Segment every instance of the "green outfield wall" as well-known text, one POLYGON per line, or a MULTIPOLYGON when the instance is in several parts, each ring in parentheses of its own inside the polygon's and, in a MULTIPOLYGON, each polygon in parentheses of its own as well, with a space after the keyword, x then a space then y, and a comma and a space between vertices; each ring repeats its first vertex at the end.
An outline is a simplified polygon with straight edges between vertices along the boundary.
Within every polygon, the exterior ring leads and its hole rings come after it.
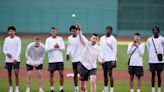
POLYGON ((16 26, 18 34, 19 33, 48 33, 50 28, 54 26, 58 29, 58 33, 62 33, 65 34, 69 33, 69 29, 70 25, 77 23, 80 23, 82 27, 83 32, 87 34, 95 33, 99 33, 100 34, 104 33, 104 30, 107 25, 111 25, 113 28, 113 33, 117 35, 131 35, 135 33, 136 32, 140 32, 144 35, 149 35, 151 34, 151 30, 153 26, 159 26, 161 29, 161 33, 164 34, 164 0, 0 0, 0 32, 6 32, 8 26, 12 25, 16 26), (73 17, 72 14, 76 14, 73 17))

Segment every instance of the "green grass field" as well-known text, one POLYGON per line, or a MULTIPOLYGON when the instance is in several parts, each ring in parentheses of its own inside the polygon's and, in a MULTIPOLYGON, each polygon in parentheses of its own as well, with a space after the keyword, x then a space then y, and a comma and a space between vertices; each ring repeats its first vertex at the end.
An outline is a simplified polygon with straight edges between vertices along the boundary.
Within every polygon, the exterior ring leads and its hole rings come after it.
MULTIPOLYGON (((127 70, 127 53, 126 55, 127 49, 127 43, 125 42, 124 44, 120 44, 118 45, 118 49, 117 58, 118 58, 117 62, 117 66, 116 70, 127 70)), ((115 92, 129 92, 129 81, 127 80, 116 80, 115 83, 115 92)), ((27 44, 34 40, 32 39, 34 38, 23 38, 22 40, 22 44, 21 61, 21 68, 25 68, 25 63, 26 61, 25 56, 25 52, 27 44)), ((2 79, 1 77, 0 79, 0 92, 7 92, 8 90, 8 85, 7 78, 2 79)), ((0 38, 0 61, 0 68, 2 69, 4 67, 4 63, 5 57, 2 51, 3 40, 5 39, 0 38)), ((65 80, 64 87, 65 88, 65 92, 73 92, 73 81, 71 80, 65 80)), ((150 92, 151 90, 151 83, 148 81, 143 81, 142 92, 150 92)), ((38 91, 38 87, 37 80, 33 78, 32 81, 31 88, 31 92, 36 92, 38 91)), ((25 78, 21 78, 20 81, 20 92, 24 92, 26 88, 26 85, 25 78)), ((97 83, 97 92, 101 92, 103 88, 103 81, 98 80, 97 83)), ((49 81, 46 79, 44 79, 44 88, 45 92, 49 92, 50 84, 49 86, 49 81)), ((148 69, 147 51, 145 49, 144 62, 144 68, 147 69, 148 69)), ((70 60, 69 62, 65 60, 65 52, 64 54, 64 58, 65 68, 72 68, 70 60)), ((48 61, 47 54, 44 61, 44 68, 47 68, 48 66, 48 61)), ((59 88, 57 80, 55 82, 55 88, 57 92, 59 88)), ((43 44, 45 41, 45 39, 42 39, 43 44)), ((138 82, 135 82, 135 90, 136 88, 136 83, 138 82)), ((98 69, 99 68, 102 66, 98 65, 98 69)), ((127 76, 129 75, 125 75, 123 76, 127 76)), ((164 83, 161 84, 164 85, 164 83)), ((161 89, 164 90, 164 88, 161 89)), ((66 40, 65 42, 67 43, 66 40)), ((14 82, 13 84, 15 84, 14 82)))
MULTIPOLYGON (((126 70, 127 68, 127 56, 128 58, 127 53, 127 45, 125 44, 127 44, 125 41, 124 43, 118 44, 117 59, 117 68, 115 69, 120 70, 126 70)), ((34 40, 32 39, 34 38, 23 38, 22 40, 22 44, 21 59, 21 68, 24 68, 25 66, 26 59, 25 58, 25 51, 28 44, 29 43, 34 40)), ((0 64, 0 68, 3 68, 4 67, 4 63, 5 57, 2 51, 3 41, 4 39, 1 38, 0 41, 1 44, 0 49, 0 60, 1 60, 0 64)), ((144 68, 147 69, 148 69, 148 65, 147 54, 147 52, 145 48, 144 63, 144 68)), ((71 61, 66 61, 65 54, 65 52, 63 53, 64 57, 65 68, 71 68, 71 61)), ((48 62, 47 53, 46 56, 44 60, 44 67, 47 68, 48 66, 48 62)), ((45 39, 42 39, 43 44, 45 41, 45 39)), ((66 43, 67 43, 66 39, 65 42, 66 43)), ((100 67, 100 65, 97 66, 100 67)))

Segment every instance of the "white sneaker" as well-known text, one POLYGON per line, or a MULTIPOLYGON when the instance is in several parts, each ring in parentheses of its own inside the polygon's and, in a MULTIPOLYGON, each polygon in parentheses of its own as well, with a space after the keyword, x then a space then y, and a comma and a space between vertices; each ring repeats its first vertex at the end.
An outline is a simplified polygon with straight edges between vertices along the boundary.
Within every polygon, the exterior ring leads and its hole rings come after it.
POLYGON ((108 92, 108 90, 103 89, 103 91, 101 92, 108 92))
POLYGON ((13 88, 11 86, 9 89, 9 92, 13 92, 13 88))
POLYGON ((79 92, 79 90, 80 89, 76 88, 75 87, 74 92, 79 92))
POLYGON ((17 88, 16 87, 15 92, 19 92, 19 89, 17 88))
POLYGON ((43 89, 39 89, 39 92, 44 92, 43 89))
POLYGON ((28 87, 25 92, 30 92, 30 89, 28 87))

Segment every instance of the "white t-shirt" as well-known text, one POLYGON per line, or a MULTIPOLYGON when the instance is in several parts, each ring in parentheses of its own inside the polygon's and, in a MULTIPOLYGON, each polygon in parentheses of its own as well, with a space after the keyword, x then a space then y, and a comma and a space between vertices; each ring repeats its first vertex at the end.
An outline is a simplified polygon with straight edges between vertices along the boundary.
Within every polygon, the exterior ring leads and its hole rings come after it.
POLYGON ((81 32, 80 33, 80 37, 79 35, 80 39, 80 42, 85 46, 82 52, 81 59, 81 61, 80 59, 81 64, 89 70, 96 68, 97 68, 97 62, 96 64, 98 58, 99 60, 103 58, 102 55, 101 50, 98 45, 94 44, 96 45, 92 45, 91 42, 90 42, 83 36, 81 32))
POLYGON ((45 44, 46 50, 48 53, 48 55, 49 63, 62 62, 63 62, 63 51, 65 50, 65 46, 63 38, 59 36, 55 37, 57 38, 48 37, 46 40, 45 44), (59 48, 54 48, 54 45, 57 44, 59 45, 59 48))
POLYGON ((41 42, 39 47, 35 47, 35 43, 33 42, 31 43, 27 46, 26 53, 26 57, 27 59, 26 64, 32 65, 35 64, 39 65, 43 63, 44 58, 45 54, 45 47, 41 42))
POLYGON ((132 55, 130 60, 129 66, 143 66, 143 55, 144 55, 144 50, 145 50, 145 47, 143 43, 140 43, 140 45, 138 46, 138 48, 136 49, 136 46, 132 46, 133 45, 133 42, 129 43, 129 45, 128 45, 127 53, 130 58, 131 53, 135 50, 135 52, 132 55), (136 49, 136 50, 135 49, 136 49))
POLYGON ((164 63, 164 60, 159 62, 157 56, 157 54, 156 54, 152 39, 153 38, 157 51, 158 55, 159 53, 163 54, 163 58, 164 56, 164 37, 160 36, 157 38, 155 38, 152 36, 148 38, 147 42, 147 46, 149 58, 149 63, 164 63))
POLYGON ((106 37, 105 35, 101 37, 100 40, 100 45, 103 55, 104 61, 107 62, 112 61, 116 61, 117 57, 116 59, 117 51, 117 42, 116 38, 112 35, 110 37, 106 37))
POLYGON ((7 55, 6 58, 5 62, 11 63, 15 60, 18 60, 16 61, 20 62, 21 46, 21 40, 18 36, 14 36, 14 38, 12 38, 8 36, 8 37, 5 38, 3 46, 3 50, 4 54, 8 54, 7 53, 11 54, 12 57, 10 59, 7 55))
POLYGON ((68 37, 68 44, 66 54, 69 55, 72 61, 72 62, 76 62, 80 61, 80 56, 82 51, 84 47, 80 42, 79 35, 78 35, 75 37, 73 37, 72 35, 68 37))

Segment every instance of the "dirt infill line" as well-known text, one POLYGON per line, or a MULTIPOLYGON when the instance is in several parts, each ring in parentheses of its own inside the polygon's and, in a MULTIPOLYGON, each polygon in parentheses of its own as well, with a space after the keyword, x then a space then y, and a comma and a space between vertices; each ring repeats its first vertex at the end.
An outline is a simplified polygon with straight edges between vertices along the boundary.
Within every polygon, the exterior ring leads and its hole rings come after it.
MULTIPOLYGON (((114 70, 114 79, 117 80, 129 80, 129 75, 127 70, 114 70)), ((144 72, 144 76, 143 76, 142 80, 149 81, 151 80, 151 75, 149 71, 145 70, 144 72)), ((72 77, 68 77, 67 74, 71 74, 72 72, 72 70, 70 69, 65 69, 64 72, 64 76, 66 80, 72 80, 72 77)), ((7 71, 4 69, 0 69, 0 78, 7 78, 7 71)), ((103 80, 103 71, 101 70, 97 70, 97 80, 103 80)), ((26 69, 20 69, 20 73, 19 74, 21 78, 25 78, 26 77, 26 73, 27 73, 26 69)), ((48 79, 49 77, 49 71, 48 73, 47 69, 43 69, 43 73, 44 79, 48 79)), ((38 76, 36 70, 34 70, 32 74, 33 79, 34 78, 37 78, 38 76)), ((56 79, 60 79, 59 78, 58 72, 55 72, 54 74, 54 78, 56 79)), ((164 77, 162 77, 162 81, 164 81, 164 77)), ((163 72, 161 76, 164 76, 164 74, 163 72)))

